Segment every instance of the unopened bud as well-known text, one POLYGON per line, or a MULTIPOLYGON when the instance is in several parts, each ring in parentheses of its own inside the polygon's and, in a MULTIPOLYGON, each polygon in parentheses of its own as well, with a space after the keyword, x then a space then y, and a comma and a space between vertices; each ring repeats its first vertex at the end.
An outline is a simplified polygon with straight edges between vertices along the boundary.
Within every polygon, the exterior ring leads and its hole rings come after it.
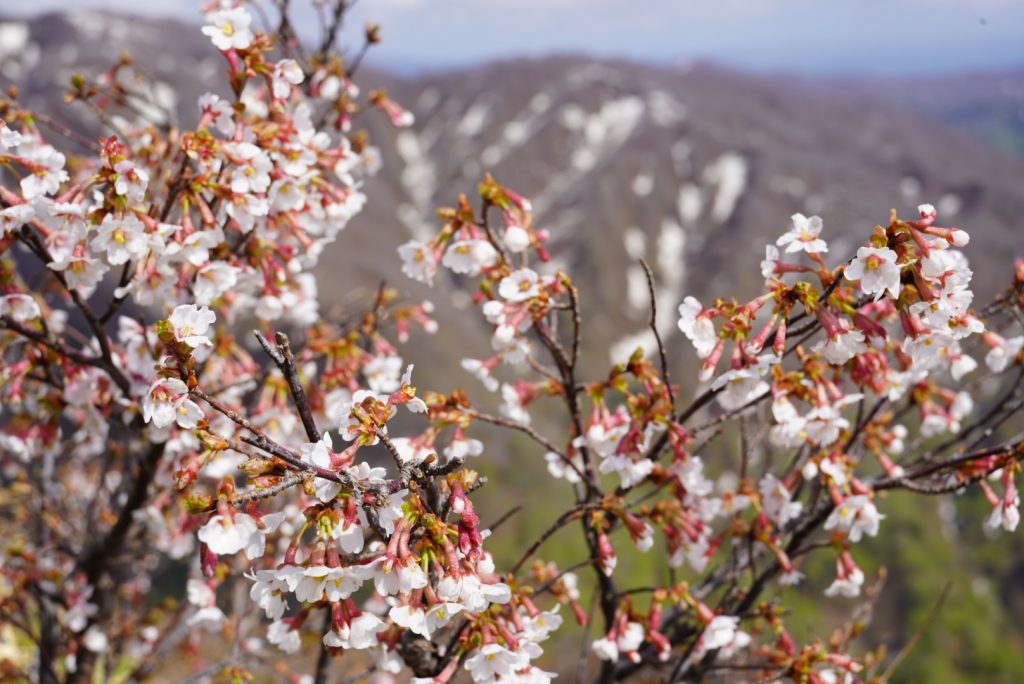
POLYGON ((953 229, 951 232, 952 244, 957 247, 964 247, 969 243, 970 237, 967 232, 959 229, 953 229))

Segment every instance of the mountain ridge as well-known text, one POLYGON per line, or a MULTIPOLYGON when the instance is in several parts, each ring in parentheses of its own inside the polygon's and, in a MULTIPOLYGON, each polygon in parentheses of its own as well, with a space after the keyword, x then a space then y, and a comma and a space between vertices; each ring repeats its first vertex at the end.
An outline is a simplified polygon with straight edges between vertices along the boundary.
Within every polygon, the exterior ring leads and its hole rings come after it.
MULTIPOLYGON (((961 224, 978 238, 967 253, 988 263, 1014 247, 1015 220, 1024 210, 1018 189, 1024 180, 1024 162, 999 153, 971 136, 882 101, 808 86, 798 79, 776 80, 705 62, 668 66, 564 56, 506 59, 474 67, 416 76, 398 76, 373 69, 360 73, 364 87, 384 87, 417 115, 415 126, 395 133, 380 116, 364 118, 384 159, 382 174, 368 183, 369 205, 346 232, 344 246, 326 252, 322 269, 325 310, 348 300, 352 291, 383 278, 412 295, 418 287, 400 274, 393 248, 411 237, 423 237, 436 227, 434 208, 455 203, 459 192, 471 193, 485 172, 533 199, 539 226, 551 229, 553 254, 583 285, 585 312, 604 323, 592 346, 627 355, 632 344, 646 342, 647 290, 637 259, 646 257, 656 273, 660 329, 673 333, 672 313, 682 297, 753 293, 764 245, 786 230, 791 213, 822 214, 836 260, 848 256, 876 222, 885 222, 891 206, 908 216, 920 202, 936 203, 942 220, 961 224)), ((75 71, 98 72, 115 60, 106 46, 119 42, 156 81, 153 96, 185 124, 196 117, 195 100, 205 89, 223 90, 222 59, 193 25, 74 10, 0 24, 0 75, 18 85, 26 104, 72 123, 87 121, 59 102, 69 75, 75 71), (20 28, 21 52, 9 50, 13 26, 20 28)), ((993 294, 1007 275, 994 268, 978 268, 980 291, 993 294)), ((440 307, 439 315, 458 320, 463 314, 440 307)))

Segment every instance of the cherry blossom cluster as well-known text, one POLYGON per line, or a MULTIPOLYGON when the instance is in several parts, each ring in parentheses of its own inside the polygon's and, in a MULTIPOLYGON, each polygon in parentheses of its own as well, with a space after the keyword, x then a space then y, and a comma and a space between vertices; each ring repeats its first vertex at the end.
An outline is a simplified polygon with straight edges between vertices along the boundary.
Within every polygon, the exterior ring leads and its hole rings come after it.
MULTIPOLYGON (((960 433, 975 409, 971 392, 955 387, 979 366, 965 348, 980 337, 988 369, 995 374, 1021 362, 1020 338, 990 332, 972 308, 971 271, 961 249, 969 243, 966 231, 937 226, 935 208, 923 204, 912 221, 892 217, 849 262, 829 268, 821 218, 793 215, 792 228, 767 247, 761 267, 765 291, 745 304, 718 299, 708 308, 690 296, 679 307, 679 327, 701 358, 700 381, 707 384, 688 409, 679 409, 664 364, 660 369, 640 351, 598 383, 580 384, 575 379, 579 319, 578 294, 567 274, 546 267, 545 232, 534 229, 528 201, 487 178, 480 188, 480 214, 462 197, 457 208, 442 211, 443 227, 430 242, 411 241, 398 249, 407 276, 432 285, 443 268, 455 279, 475 279, 475 300, 492 332, 493 356, 463 360, 463 367, 492 391, 501 390, 501 416, 470 415, 531 434, 543 447, 549 473, 573 486, 579 508, 592 504, 597 511, 584 513, 595 569, 605 578, 614 577, 618 554, 609 534, 623 528, 639 553, 662 547, 668 565, 702 575, 723 563, 724 552, 745 538, 774 563, 780 585, 800 584, 791 537, 795 527, 815 513, 836 554, 836 576, 825 595, 859 597, 866 579, 851 550, 864 537, 877 535, 884 517, 876 504, 876 491, 910 485, 906 444, 913 430, 915 443, 960 433), (767 405, 769 443, 794 455, 784 472, 766 472, 759 481, 742 478, 724 490, 709 474, 699 451, 707 447, 709 428, 757 411, 767 405), (568 440, 559 448, 532 429, 531 405, 552 396, 563 398, 571 421, 568 440), (657 498, 632 509, 622 497, 644 485, 655 485, 657 498), (560 312, 569 312, 576 339, 563 345, 553 332, 560 312), (721 413, 695 428, 684 421, 714 401, 721 413), (901 424, 887 407, 903 401, 917 414, 901 424), (545 367, 540 353, 546 349, 555 367, 545 367), (815 493, 809 503, 797 495, 809 489, 815 493)), ((669 587, 649 605, 656 618, 637 612, 628 601, 602 605, 609 630, 592 645, 612 679, 624 661, 669 660, 674 646, 665 631, 665 614, 694 614, 692 658, 713 651, 722 659, 769 650, 740 628, 741 617, 714 611, 683 586, 669 587)), ((943 474, 949 492, 977 481, 994 507, 988 525, 1015 529, 1019 499, 1014 482, 1020 446, 959 460, 943 474), (1002 484, 1000 495, 983 479, 986 474, 1002 484)), ((862 668, 857 660, 812 643, 799 652, 778 617, 768 611, 757 617, 773 626, 784 653, 775 655, 801 681, 851 677, 862 668)))
MULTIPOLYGON (((116 636, 104 630, 124 607, 98 597, 131 527, 144 529, 150 548, 177 560, 197 554, 196 577, 189 582, 187 623, 209 631, 226 624, 215 597, 233 555, 259 560, 271 549, 279 552, 271 588, 264 574, 252 590, 271 620, 267 638, 290 652, 309 609, 326 606, 334 628, 322 641, 333 649, 377 647, 383 660, 394 659, 395 629, 388 649, 377 645, 371 611, 361 611, 349 596, 368 580, 394 601, 394 615, 432 608, 439 594, 424 590, 430 554, 445 571, 449 617, 431 612, 431 630, 441 627, 462 610, 475 614, 510 597, 488 569, 478 519, 456 481, 443 505, 461 521, 450 528, 436 522, 431 539, 410 538, 421 518, 406 507, 410 486, 455 472, 471 442, 456 438, 449 443, 447 463, 409 472, 425 460, 407 438, 387 438, 387 423, 400 405, 426 414, 385 327, 407 340, 413 326, 434 330, 429 304, 394 306, 393 293, 384 289, 353 331, 321 322, 312 267, 365 202, 361 179, 377 170, 380 154, 351 130, 351 117, 363 108, 380 108, 398 125, 411 125, 411 116, 380 91, 363 102, 339 59, 325 53, 305 65, 290 57, 271 62, 272 40, 255 30, 246 7, 221 5, 209 12, 204 32, 226 60, 232 93, 202 95, 195 129, 182 131, 126 123, 96 146, 96 157, 70 160, 46 141, 34 115, 7 101, 1 129, 3 165, 13 170, 16 187, 1 187, 0 312, 3 331, 3 467, 14 482, 47 463, 47 478, 75 476, 82 485, 53 491, 69 521, 81 520, 84 527, 45 531, 39 539, 19 538, 4 577, 11 583, 33 581, 36 558, 47 560, 50 583, 67 588, 68 598, 53 610, 64 646, 52 666, 70 678, 90 672, 96 660, 128 651, 139 666, 159 650, 152 616, 143 611, 116 636), (298 364, 288 348, 288 366, 264 373, 261 358, 233 335, 237 324, 301 328, 307 341, 298 364), (398 461, 400 476, 389 480, 355 453, 384 439, 398 461), (300 375, 320 378, 298 417, 289 404, 288 388, 300 375), (256 502, 287 489, 303 493, 281 511, 260 510, 256 502), (335 453, 330 432, 308 434, 312 412, 352 447, 335 453), (139 478, 133 494, 128 481, 100 477, 112 464, 139 478), (37 267, 43 267, 44 287, 29 288, 37 267), (253 488, 243 493, 233 483, 241 475, 253 488), (363 531, 372 529, 378 541, 364 545, 363 531), (302 537, 312 528, 319 533, 314 543, 302 537), (257 447, 241 440, 256 435, 257 447)), ((140 567, 118 594, 138 603, 149 589, 149 575, 140 567)))

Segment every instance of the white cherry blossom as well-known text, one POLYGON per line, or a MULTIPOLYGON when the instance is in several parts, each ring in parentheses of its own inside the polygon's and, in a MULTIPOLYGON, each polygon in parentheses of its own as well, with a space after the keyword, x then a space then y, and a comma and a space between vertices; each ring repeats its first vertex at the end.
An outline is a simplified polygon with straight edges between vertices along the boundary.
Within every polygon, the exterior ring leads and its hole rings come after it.
POLYGON ((115 190, 117 194, 127 198, 129 204, 139 204, 144 200, 149 178, 148 172, 144 169, 137 166, 130 160, 123 160, 115 164, 114 168, 118 175, 115 181, 115 190))
POLYGON ((842 365, 856 356, 869 351, 865 341, 865 335, 861 330, 852 330, 845 330, 818 342, 811 349, 816 352, 821 352, 828 362, 837 365, 842 365))
POLYGON ((498 255, 493 246, 485 240, 463 240, 451 244, 442 258, 442 265, 457 273, 472 276, 478 275, 485 269, 496 265, 498 255))
POLYGON ((267 631, 267 635, 268 641, 276 646, 282 651, 286 653, 294 653, 299 650, 301 643, 301 639, 299 631, 293 628, 289 622, 283 619, 279 619, 268 626, 267 631))
POLYGON ((272 80, 272 88, 273 96, 278 99, 285 99, 291 94, 291 86, 300 84, 304 79, 304 74, 300 65, 294 59, 285 59, 275 63, 272 80))
POLYGON ((377 644, 377 633, 385 629, 386 624, 374 614, 364 612, 352 620, 352 622, 333 629, 323 636, 323 641, 327 646, 358 650, 365 650, 377 644))
POLYGON ((758 485, 758 489, 761 495, 761 503, 767 516, 781 528, 785 527, 789 521, 797 518, 802 510, 802 504, 797 501, 792 501, 792 494, 784 484, 770 472, 764 476, 758 485))
POLYGON ((210 12, 206 17, 208 24, 202 28, 202 33, 208 36, 215 47, 223 51, 248 49, 252 43, 254 37, 250 27, 252 19, 248 12, 242 7, 229 8, 210 12))
POLYGON ((0 296, 0 316, 6 316, 19 323, 25 323, 32 320, 38 319, 41 315, 40 307, 32 296, 24 294, 9 294, 11 295, 0 296))
POLYGON ((26 203, 24 204, 17 204, 0 210, 0 236, 8 234, 20 229, 24 225, 33 219, 35 215, 35 208, 30 204, 26 203))
POLYGON ((893 299, 898 298, 900 290, 900 267, 896 265, 897 257, 895 252, 887 248, 878 248, 862 246, 858 250, 857 255, 844 271, 845 277, 852 281, 859 281, 861 289, 867 294, 874 294, 876 300, 880 298, 887 292, 893 299))
MULTIPOLYGON (((743 648, 750 643, 750 636, 739 629, 739 617, 719 615, 711 619, 701 636, 695 651, 699 656, 711 650, 724 650, 729 649, 733 651, 743 648)), ((728 657, 729 653, 723 653, 723 657, 728 657)))
POLYGON ((1008 503, 1004 498, 995 506, 991 514, 986 520, 986 526, 993 529, 1003 528, 1006 532, 1011 532, 1015 531, 1020 521, 1020 514, 1019 512, 1020 500, 1019 494, 1015 494, 1013 500, 1008 503))
POLYGON ((526 664, 524 657, 496 643, 490 643, 475 649, 466 660, 464 667, 470 674, 474 682, 480 683, 496 681, 500 679, 511 679, 514 673, 526 664))
POLYGON ((208 336, 211 327, 216 320, 216 314, 207 307, 199 307, 189 304, 176 307, 169 318, 175 337, 180 342, 187 344, 191 347, 196 348, 202 346, 214 346, 208 336))
POLYGON ((848 497, 834 509, 826 521, 824 529, 828 530, 835 529, 847 533, 851 541, 856 543, 865 535, 876 536, 879 528, 879 523, 885 516, 879 513, 873 502, 865 495, 856 495, 848 497))
POLYGON ((162 428, 175 423, 183 429, 194 429, 204 416, 202 409, 190 399, 186 384, 178 378, 159 378, 151 385, 142 402, 142 414, 145 421, 157 428, 162 428))
POLYGON ((428 285, 433 285, 433 279, 438 267, 436 259, 430 248, 425 244, 416 240, 412 240, 399 247, 397 251, 403 262, 402 272, 410 278, 428 285))
POLYGON ((523 302, 539 295, 541 281, 537 273, 528 267, 514 271, 499 282, 498 287, 498 294, 508 302, 523 302))
POLYGON ((703 359, 708 357, 719 341, 710 318, 702 314, 704 310, 701 304, 692 296, 687 296, 678 309, 680 317, 678 324, 679 328, 694 346, 699 357, 703 359))
POLYGON ((821 218, 817 216, 807 217, 799 212, 791 216, 792 225, 789 231, 780 237, 775 243, 780 247, 786 246, 786 253, 803 251, 809 254, 824 253, 828 251, 827 243, 819 237, 823 224, 821 218))
POLYGON ((63 183, 69 179, 69 175, 64 169, 66 159, 64 155, 49 145, 39 144, 22 151, 22 156, 34 165, 32 171, 23 176, 20 182, 20 188, 25 199, 30 201, 48 195, 54 195, 63 183))
POLYGON ((864 580, 864 574, 858 567, 845 576, 836 578, 830 586, 826 589, 825 594, 830 597, 841 596, 852 598, 859 596, 864 580))
POLYGON ((193 290, 196 303, 202 306, 207 306, 236 286, 241 269, 221 262, 215 262, 202 267, 196 274, 193 290))
POLYGON ((985 357, 985 362, 988 368, 994 373, 1002 373, 1014 361, 1024 347, 1024 336, 1019 336, 1007 339, 1002 339, 994 346, 989 351, 985 357))
POLYGON ((136 217, 129 214, 122 217, 116 217, 112 214, 108 214, 100 224, 90 244, 94 251, 105 254, 106 262, 112 265, 120 265, 125 263, 129 260, 139 260, 148 253, 149 246, 144 224, 136 217))

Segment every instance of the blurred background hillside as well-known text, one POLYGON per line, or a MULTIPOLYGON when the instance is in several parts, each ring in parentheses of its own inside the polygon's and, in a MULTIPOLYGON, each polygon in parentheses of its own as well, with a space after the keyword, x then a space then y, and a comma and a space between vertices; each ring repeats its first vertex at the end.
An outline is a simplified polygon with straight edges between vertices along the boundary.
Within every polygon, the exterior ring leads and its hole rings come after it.
MULTIPOLYGON (((886 223, 890 207, 907 216, 922 202, 935 203, 942 221, 971 231, 970 257, 983 301, 1009 282, 1013 254, 1024 255, 1024 11, 1013 2, 916 0, 881 3, 730 2, 686 16, 668 2, 607 3, 567 0, 479 3, 363 0, 352 23, 368 18, 383 22, 385 43, 359 79, 364 88, 382 87, 417 115, 414 127, 396 133, 381 118, 362 121, 383 153, 383 170, 367 187, 370 203, 322 260, 321 297, 327 316, 370 294, 382 277, 409 297, 434 300, 442 332, 406 351, 424 388, 482 390, 458 367, 459 357, 488 355, 487 330, 443 282, 430 293, 400 275, 394 246, 434 230, 433 210, 473 191, 484 171, 533 200, 538 226, 551 230, 554 257, 575 279, 583 294, 587 365, 596 377, 648 339, 648 293, 638 258, 648 259, 656 275, 660 328, 680 359, 689 356, 675 327, 675 308, 685 295, 750 297, 758 288, 764 245, 786 230, 791 213, 821 214, 834 263, 848 257, 876 223, 886 223)), ((867 640, 899 649, 921 625, 948 580, 953 592, 938 618, 897 673, 906 682, 1024 682, 1024 627, 1017 618, 1024 606, 1024 554, 1017 536, 988 537, 983 530, 984 501, 892 497, 883 502, 884 533, 861 551, 865 570, 877 570, 885 557, 889 577, 867 640)), ((105 70, 123 48, 156 80, 153 95, 171 121, 194 122, 197 96, 223 87, 220 57, 193 25, 199 18, 192 2, 163 0, 142 8, 111 1, 104 12, 77 9, 26 15, 27 7, 11 7, 0 25, 0 84, 18 86, 23 101, 82 131, 99 133, 89 114, 60 104, 70 74, 105 70)), ((497 555, 512 559, 517 541, 529 543, 568 495, 544 479, 542 456, 530 443, 491 441, 488 474, 503 485, 480 494, 485 523, 522 501, 528 508, 507 523, 511 533, 497 555)), ((820 600, 833 572, 827 565, 803 567, 810 580, 793 592, 808 632, 835 624, 841 604, 820 600)), ((548 556, 566 564, 578 559, 571 546, 551 544, 548 556)), ((299 33, 316 38, 316 18, 310 13, 299 33)), ((649 569, 634 569, 639 584, 649 569)), ((684 396, 696 386, 682 382, 684 396)))

